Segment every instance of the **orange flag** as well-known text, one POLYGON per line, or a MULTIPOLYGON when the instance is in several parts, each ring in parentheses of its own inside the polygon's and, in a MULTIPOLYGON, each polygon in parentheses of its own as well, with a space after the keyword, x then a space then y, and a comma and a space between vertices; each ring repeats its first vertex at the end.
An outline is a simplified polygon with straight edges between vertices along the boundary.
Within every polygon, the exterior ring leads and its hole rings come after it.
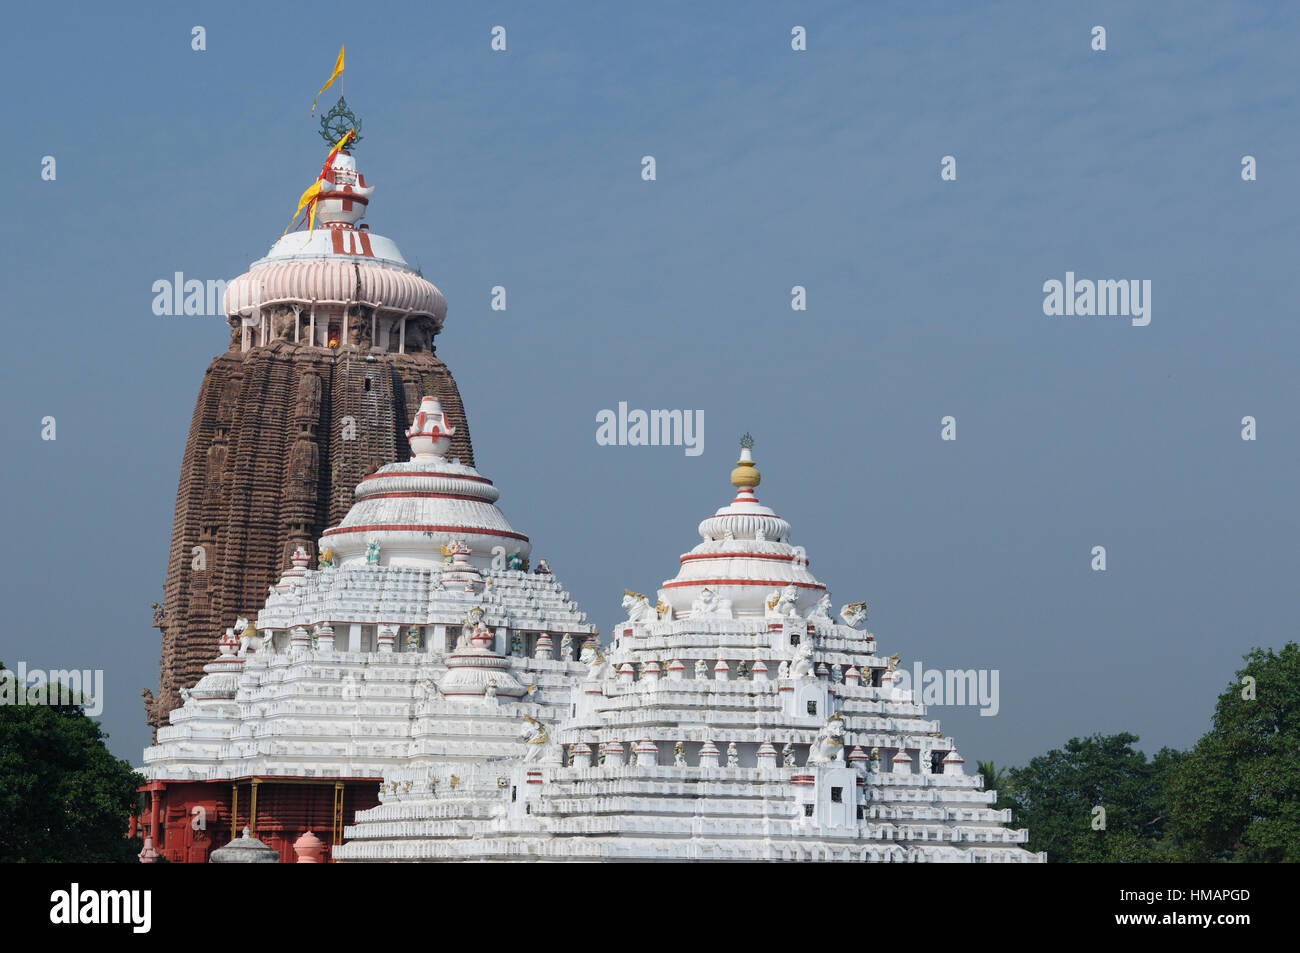
POLYGON ((332 74, 324 85, 319 91, 317 96, 313 103, 312 111, 313 115, 320 95, 324 93, 332 84, 344 71, 344 53, 345 47, 341 46, 332 74))

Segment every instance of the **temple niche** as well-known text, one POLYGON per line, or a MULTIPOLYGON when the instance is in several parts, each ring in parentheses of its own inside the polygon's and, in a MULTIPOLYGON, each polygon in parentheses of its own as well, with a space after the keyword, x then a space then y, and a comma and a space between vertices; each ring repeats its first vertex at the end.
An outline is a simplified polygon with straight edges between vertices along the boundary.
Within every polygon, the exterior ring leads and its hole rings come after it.
POLYGON ((310 426, 313 430, 320 413, 320 403, 322 388, 321 379, 316 373, 307 373, 300 378, 299 382, 295 412, 296 419, 305 427, 310 426))
POLYGON ((274 339, 294 341, 297 328, 297 308, 282 307, 275 310, 271 316, 272 334, 274 339))
POLYGON ((431 320, 423 318, 417 318, 406 321, 405 338, 405 349, 407 353, 434 353, 434 339, 438 331, 438 326, 431 320))

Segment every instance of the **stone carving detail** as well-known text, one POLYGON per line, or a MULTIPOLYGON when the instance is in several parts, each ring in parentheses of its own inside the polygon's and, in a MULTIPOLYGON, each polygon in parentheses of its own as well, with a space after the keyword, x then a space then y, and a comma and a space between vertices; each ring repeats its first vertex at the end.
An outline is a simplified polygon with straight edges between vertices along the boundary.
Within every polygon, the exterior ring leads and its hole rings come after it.
POLYGON ((227 456, 227 449, 224 444, 215 443, 208 448, 205 476, 205 500, 214 503, 220 501, 223 478, 227 456))
POLYGON ((524 730, 520 737, 528 748, 528 754, 524 754, 524 761, 531 763, 540 761, 551 743, 551 733, 547 731, 546 726, 531 715, 524 715, 524 730))
POLYGON ((308 424, 316 422, 319 418, 322 389, 321 378, 313 373, 307 373, 300 378, 296 397, 295 416, 301 424, 308 424))
POLYGON ((793 679, 811 679, 816 677, 813 662, 813 649, 810 641, 805 640, 801 642, 796 649, 795 654, 789 669, 789 677, 793 679))
POLYGON ((765 616, 770 619, 781 619, 798 617, 797 608, 798 591, 795 586, 789 585, 781 589, 772 591, 765 603, 765 616))
POLYGON ((296 497, 309 497, 316 494, 319 468, 319 448, 313 440, 304 437, 296 440, 290 455, 290 491, 296 497))
POLYGON ((622 607, 628 614, 628 621, 633 623, 651 621, 657 618, 656 611, 649 604, 647 598, 644 594, 636 593, 626 589, 622 602, 622 607))
POLYGON ((867 620, 867 607, 865 602, 855 602, 847 604, 840 609, 840 616, 844 623, 855 629, 861 629, 867 620))
POLYGON ((587 679, 591 681, 602 680, 609 676, 610 666, 609 661, 601 650, 599 644, 594 640, 589 640, 584 644, 581 654, 581 660, 589 666, 587 679))
POLYGON ((238 637, 239 643, 238 656, 243 657, 249 654, 254 654, 261 650, 263 645, 263 639, 259 635, 256 626, 246 618, 241 616, 237 620, 233 629, 234 635, 238 637))
POLYGON ((693 618, 710 618, 733 619, 732 601, 717 596, 711 588, 705 587, 693 601, 691 610, 693 618))
POLYGON ((808 613, 807 618, 810 621, 828 624, 834 624, 830 615, 832 603, 830 594, 827 593, 822 595, 818 602, 808 613))
POLYGON ((825 764, 834 761, 844 762, 844 745, 845 727, 842 717, 838 712, 830 716, 814 738, 809 751, 807 764, 825 764))

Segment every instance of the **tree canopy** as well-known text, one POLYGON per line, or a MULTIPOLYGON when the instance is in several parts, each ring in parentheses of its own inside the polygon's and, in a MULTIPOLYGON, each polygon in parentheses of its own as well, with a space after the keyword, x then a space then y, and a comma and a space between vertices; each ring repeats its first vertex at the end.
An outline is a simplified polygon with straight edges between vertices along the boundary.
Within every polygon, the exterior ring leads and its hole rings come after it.
MULTIPOLYGON (((0 704, 0 862, 133 862, 140 843, 125 838, 129 816, 137 801, 136 788, 145 781, 126 761, 114 757, 103 743, 106 737, 98 723, 86 715, 81 704, 45 704, 47 686, 27 695, 35 704, 0 704)), ((0 678, 14 679, 0 662, 0 678)))
POLYGON ((999 787, 998 808, 1011 805, 1016 826, 1029 828, 1028 850, 1046 850, 1050 862, 1300 861, 1300 645, 1289 643, 1279 652, 1257 649, 1248 654, 1236 678, 1218 698, 1211 729, 1189 753, 1163 748, 1151 759, 1134 747, 1139 737, 1126 732, 1071 739, 1064 745, 1003 774, 989 762, 979 763, 988 787, 999 787))
POLYGON ((1292 641, 1278 651, 1256 649, 1245 657, 1245 664, 1217 701, 1212 727, 1169 778, 1168 795, 1172 829, 1188 846, 1189 860, 1300 861, 1300 647, 1292 641))

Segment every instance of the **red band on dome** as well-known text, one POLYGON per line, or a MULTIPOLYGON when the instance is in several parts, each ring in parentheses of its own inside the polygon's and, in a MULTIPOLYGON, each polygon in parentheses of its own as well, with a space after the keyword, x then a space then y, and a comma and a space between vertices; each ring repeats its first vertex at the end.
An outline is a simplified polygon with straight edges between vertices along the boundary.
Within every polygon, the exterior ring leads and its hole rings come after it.
POLYGON ((413 477, 417 478, 430 477, 441 477, 493 485, 492 481, 484 477, 434 471, 416 471, 406 472, 397 471, 385 473, 379 472, 363 477, 361 482, 377 479, 403 477, 413 477))
POLYGON ((684 554, 679 561, 683 563, 689 560, 728 558, 740 558, 763 559, 791 561, 795 559, 795 555, 746 553, 742 552, 725 552, 709 554, 684 554))
POLYGON ((779 587, 790 585, 801 588, 824 590, 824 585, 785 580, 746 580, 724 579, 705 579, 703 580, 690 580, 665 582, 661 588, 671 588, 693 586, 766 586, 779 587))
POLYGON ((339 534, 384 531, 404 531, 434 533, 451 533, 486 536, 505 537, 530 542, 527 536, 513 532, 481 528, 445 525, 401 524, 372 524, 368 525, 339 527, 326 530, 322 535, 327 536, 339 534))

